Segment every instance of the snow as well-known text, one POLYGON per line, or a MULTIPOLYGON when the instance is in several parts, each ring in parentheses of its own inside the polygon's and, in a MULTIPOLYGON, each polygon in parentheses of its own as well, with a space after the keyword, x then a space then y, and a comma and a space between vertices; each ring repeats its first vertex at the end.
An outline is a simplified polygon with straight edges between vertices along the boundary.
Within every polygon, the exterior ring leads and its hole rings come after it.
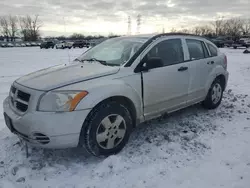
MULTIPOLYGON (((128 144, 120 154, 106 158, 97 158, 90 156, 84 151, 77 149, 55 150, 45 150, 37 148, 30 148, 31 156, 26 159, 25 150, 20 145, 18 138, 9 132, 5 125, 2 114, 0 118, 0 188, 30 187, 42 188, 46 187, 71 188, 115 188, 120 187, 133 188, 161 188, 165 187, 176 188, 217 188, 221 187, 230 188, 248 188, 250 184, 250 152, 249 148, 250 140, 250 55, 242 53, 243 49, 226 49, 220 49, 228 55, 228 68, 230 75, 228 86, 221 105, 218 109, 209 111, 203 109, 200 105, 196 105, 159 119, 151 121, 139 126, 132 134, 128 144)), ((8 94, 10 84, 20 76, 45 67, 62 63, 66 63, 82 53, 84 49, 58 50, 53 49, 43 50, 36 48, 0 48, 0 103, 8 94)), ((4 113, 0 107, 0 114, 4 113)))

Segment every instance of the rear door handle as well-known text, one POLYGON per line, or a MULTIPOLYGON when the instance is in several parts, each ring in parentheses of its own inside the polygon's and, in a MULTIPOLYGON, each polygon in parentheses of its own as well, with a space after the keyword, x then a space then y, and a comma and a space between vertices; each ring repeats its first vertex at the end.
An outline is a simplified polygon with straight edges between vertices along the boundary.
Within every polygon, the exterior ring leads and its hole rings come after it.
POLYGON ((181 67, 177 70, 180 71, 184 71, 188 70, 188 67, 181 67))

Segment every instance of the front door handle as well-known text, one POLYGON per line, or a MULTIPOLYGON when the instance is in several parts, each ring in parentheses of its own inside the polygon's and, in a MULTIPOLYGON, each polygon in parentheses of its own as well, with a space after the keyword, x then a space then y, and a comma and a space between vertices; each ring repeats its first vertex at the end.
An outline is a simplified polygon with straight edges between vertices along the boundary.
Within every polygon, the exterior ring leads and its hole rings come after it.
POLYGON ((188 67, 181 67, 177 70, 180 71, 184 71, 188 70, 188 67))
POLYGON ((207 62, 207 64, 214 64, 214 61, 209 61, 211 62, 207 62))

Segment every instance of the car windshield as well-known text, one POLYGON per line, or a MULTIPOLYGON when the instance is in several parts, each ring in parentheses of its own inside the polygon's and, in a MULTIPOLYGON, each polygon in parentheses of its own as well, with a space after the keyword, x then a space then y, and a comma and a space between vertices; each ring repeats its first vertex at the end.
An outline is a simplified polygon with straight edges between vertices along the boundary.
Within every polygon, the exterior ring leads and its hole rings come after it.
POLYGON ((115 38, 109 39, 103 42, 82 54, 77 60, 82 61, 91 59, 95 59, 101 61, 106 62, 106 65, 117 66, 121 65, 125 63, 131 58, 134 53, 139 50, 139 49, 148 39, 149 38, 137 37, 119 37, 115 38))

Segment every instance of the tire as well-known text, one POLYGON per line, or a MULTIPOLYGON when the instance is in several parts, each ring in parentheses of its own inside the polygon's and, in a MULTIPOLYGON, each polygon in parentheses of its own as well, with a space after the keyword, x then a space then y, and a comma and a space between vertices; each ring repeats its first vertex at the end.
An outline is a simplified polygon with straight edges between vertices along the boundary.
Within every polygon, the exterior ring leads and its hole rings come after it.
POLYGON ((203 107, 207 109, 214 109, 218 107, 221 103, 223 95, 223 87, 222 83, 220 79, 215 79, 215 80, 212 84, 209 90, 205 100, 202 103, 203 107))
POLYGON ((95 156, 107 156, 119 153, 124 147, 128 141, 130 134, 132 130, 132 119, 129 110, 125 106, 114 101, 109 101, 95 107, 87 118, 83 125, 80 136, 79 145, 80 147, 84 147, 89 153, 95 156), (115 126, 115 121, 117 123, 115 126), (98 138, 97 134, 99 136, 99 140, 98 138))
POLYGON ((237 49, 237 46, 234 46, 234 49, 237 49))

